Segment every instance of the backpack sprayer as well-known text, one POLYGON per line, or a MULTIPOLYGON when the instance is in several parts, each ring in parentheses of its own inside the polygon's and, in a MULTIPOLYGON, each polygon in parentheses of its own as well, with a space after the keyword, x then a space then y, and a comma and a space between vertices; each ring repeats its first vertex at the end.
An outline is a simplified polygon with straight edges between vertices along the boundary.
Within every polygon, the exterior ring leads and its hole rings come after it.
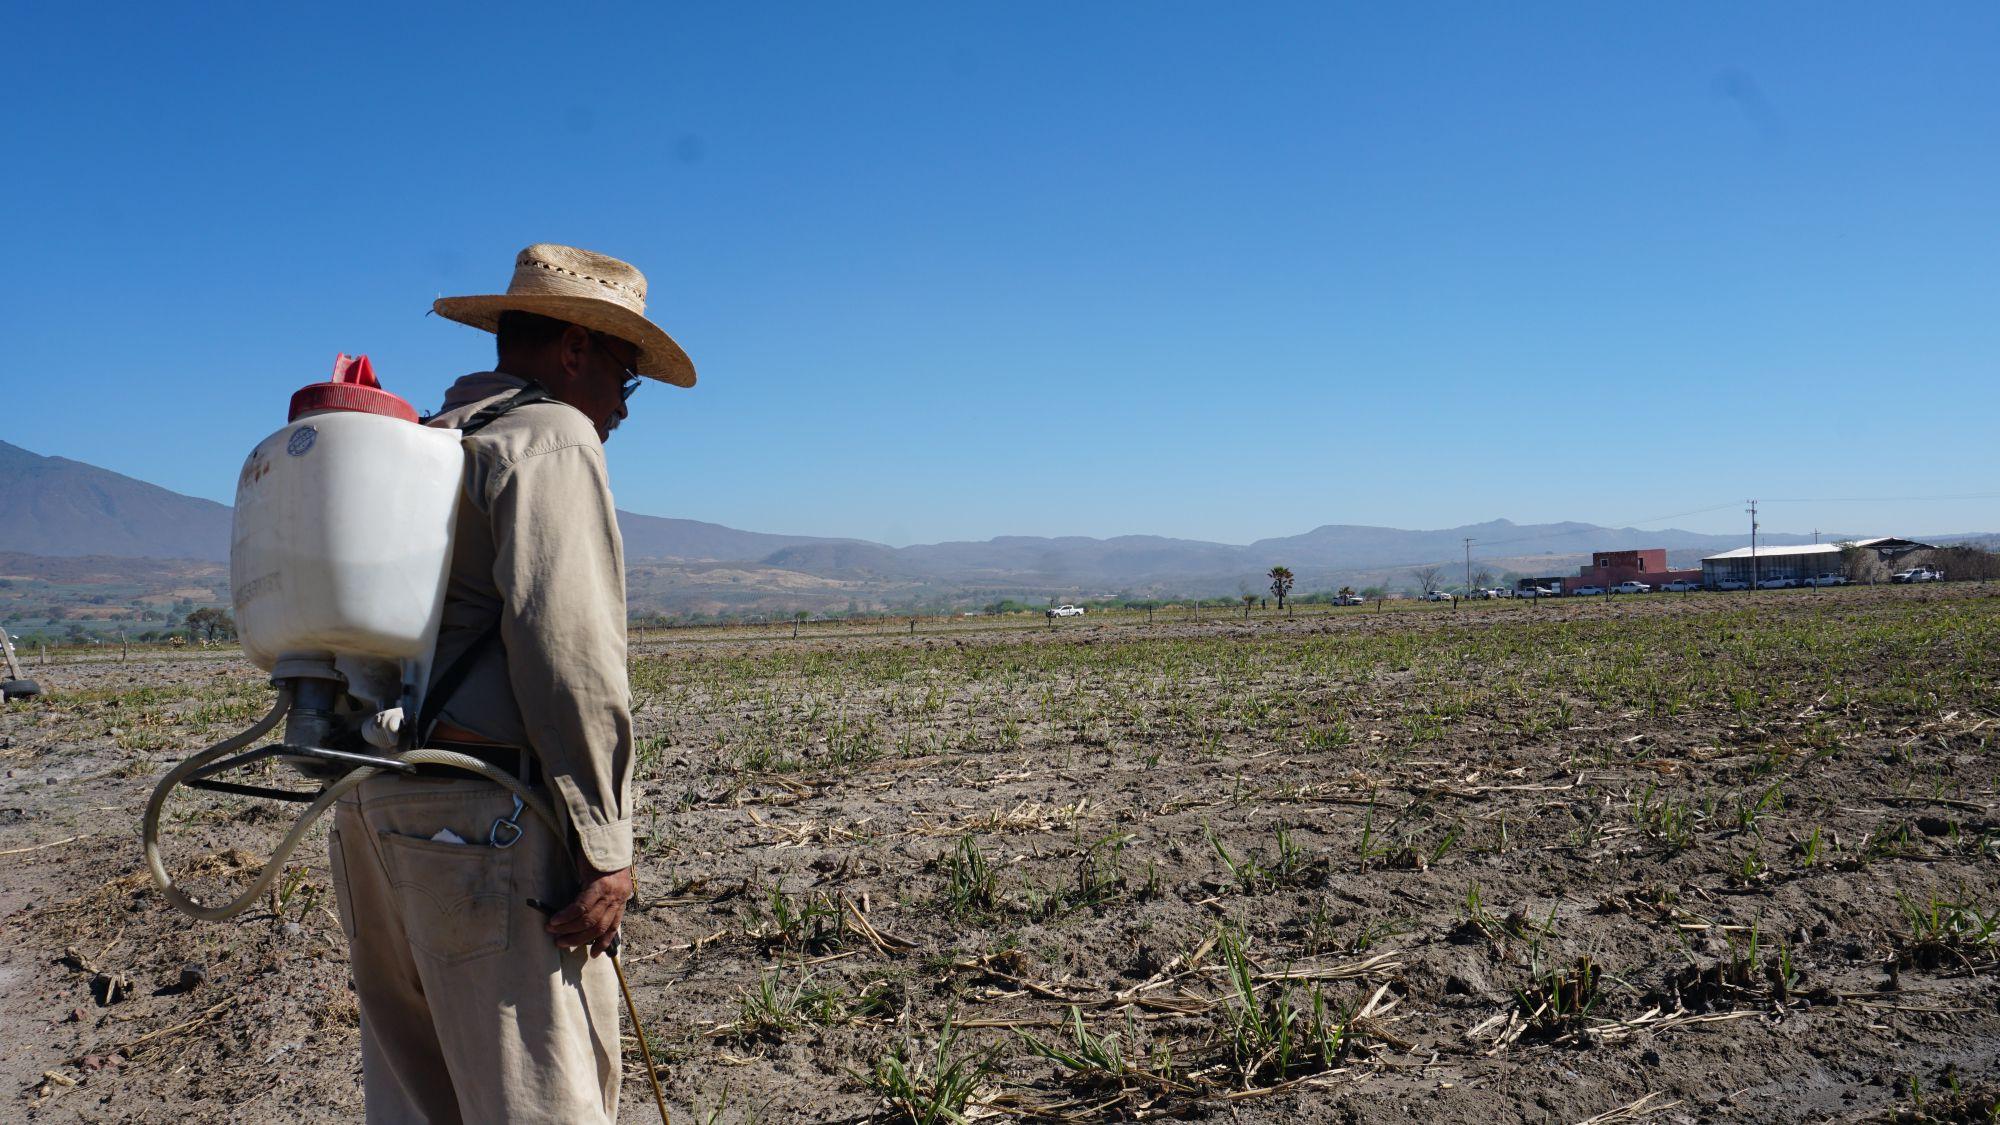
MULTIPOLYGON (((381 771, 413 775, 419 765, 448 766, 503 785, 562 840, 568 832, 549 803, 512 774, 475 757, 423 746, 426 690, 443 609, 464 464, 461 438, 512 409, 548 398, 536 384, 477 414, 459 430, 425 427, 407 401, 381 388, 366 357, 340 355, 331 380, 301 389, 291 399, 289 423, 255 446, 239 476, 232 535, 231 584, 239 636, 248 659, 270 674, 278 699, 256 724, 183 760, 158 783, 143 812, 142 839, 151 877, 171 906, 197 919, 222 922, 245 909, 268 890, 311 828, 344 794, 381 771), (307 805, 248 888, 221 906, 204 906, 172 883, 159 849, 160 814, 169 794, 181 786, 307 805), (222 780, 219 776, 274 757, 319 788, 297 789, 222 780), (283 724, 282 741, 250 748, 283 724)), ((643 1030, 615 946, 610 953, 664 1122, 667 1113, 643 1030)), ((448 695, 466 668, 449 669, 439 694, 448 695)))

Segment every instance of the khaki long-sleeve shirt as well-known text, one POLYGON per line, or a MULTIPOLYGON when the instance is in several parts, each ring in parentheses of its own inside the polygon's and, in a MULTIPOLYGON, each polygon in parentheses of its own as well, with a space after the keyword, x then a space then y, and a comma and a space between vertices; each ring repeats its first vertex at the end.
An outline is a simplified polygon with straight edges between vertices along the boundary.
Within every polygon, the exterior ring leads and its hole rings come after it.
MULTIPOLYGON (((601 444, 589 419, 568 404, 551 401, 517 408, 466 438, 467 464, 433 681, 499 617, 501 643, 490 645, 440 712, 440 719, 493 740, 531 749, 567 813, 583 859, 598 871, 619 871, 631 865, 633 741, 626 657, 626 607, 622 545, 601 444)), ((525 380, 494 372, 467 375, 453 384, 432 426, 451 427, 526 385, 525 380)))

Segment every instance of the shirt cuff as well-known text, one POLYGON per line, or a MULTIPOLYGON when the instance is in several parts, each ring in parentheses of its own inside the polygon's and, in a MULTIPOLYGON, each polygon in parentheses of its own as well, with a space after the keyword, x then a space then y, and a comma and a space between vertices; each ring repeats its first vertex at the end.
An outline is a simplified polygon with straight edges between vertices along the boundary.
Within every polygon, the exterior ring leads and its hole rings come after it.
POLYGON ((603 808, 585 800, 571 776, 561 775, 553 779, 566 807, 571 828, 580 849, 582 859, 590 868, 603 873, 620 871, 633 866, 633 832, 631 819, 610 819, 603 808))

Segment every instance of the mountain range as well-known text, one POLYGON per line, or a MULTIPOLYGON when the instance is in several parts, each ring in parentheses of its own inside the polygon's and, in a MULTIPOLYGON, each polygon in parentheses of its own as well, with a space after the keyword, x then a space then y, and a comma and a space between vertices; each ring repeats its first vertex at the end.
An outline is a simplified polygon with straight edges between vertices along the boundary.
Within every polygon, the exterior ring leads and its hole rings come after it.
MULTIPOLYGON (((1445 564, 1455 576, 1467 537, 1474 540, 1475 567, 1555 574, 1594 550, 1665 547, 1676 564, 1741 545, 1742 537, 1666 529, 1609 528, 1578 522, 1520 525, 1504 519, 1446 529, 1417 530, 1330 523, 1306 532, 1239 545, 1142 535, 1106 538, 1017 536, 894 547, 870 541, 750 532, 711 523, 619 512, 631 570, 635 607, 776 608, 802 599, 809 604, 897 605, 1006 596, 1229 594, 1260 589, 1262 572, 1279 563, 1295 571, 1301 591, 1339 582, 1362 584, 1427 564, 1445 564)), ((32 555, 143 557, 223 561, 228 557, 231 511, 226 505, 181 494, 83 462, 39 455, 0 440, 0 550, 32 555)), ((1804 535, 1768 534, 1761 541, 1773 544, 1808 542, 1804 535)))

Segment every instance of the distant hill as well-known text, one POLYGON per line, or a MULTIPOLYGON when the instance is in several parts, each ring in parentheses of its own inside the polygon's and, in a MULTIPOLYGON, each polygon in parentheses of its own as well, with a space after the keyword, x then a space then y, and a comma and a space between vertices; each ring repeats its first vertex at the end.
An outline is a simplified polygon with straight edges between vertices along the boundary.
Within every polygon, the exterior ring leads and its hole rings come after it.
POLYGON ((59 457, 45 457, 0 440, 0 550, 47 556, 101 555, 227 560, 230 541, 231 508, 212 501, 191 497, 85 463, 59 457))
POLYGON ((856 540, 833 539, 742 531, 721 525, 690 520, 642 515, 620 509, 618 517, 628 559, 734 560, 755 560, 790 547, 826 545, 875 545, 856 540))
MULTIPOLYGON (((1563 574, 1596 550, 1664 547, 1677 565, 1743 545, 1743 537, 1664 529, 1609 528, 1576 522, 1518 524, 1502 519, 1445 529, 1419 530, 1329 523, 1303 533, 1237 545, 1145 535, 1106 538, 1017 536, 894 547, 863 540, 748 532, 716 524, 620 512, 633 604, 659 610, 704 606, 703 613, 748 607, 774 612, 789 606, 948 604, 1124 593, 1145 597, 1225 596, 1262 590, 1264 571, 1279 563, 1294 570, 1300 590, 1330 589, 1342 584, 1407 584, 1415 567, 1442 563, 1455 578, 1469 537, 1475 566, 1495 572, 1563 574)), ((44 457, 0 441, 0 550, 42 556, 101 556, 227 560, 230 509, 63 457, 44 457)), ((1807 536, 1778 533, 1762 537, 1771 545, 1808 542, 1807 536)))
POLYGON ((913 577, 923 573, 920 567, 892 548, 872 543, 841 541, 827 541, 785 547, 762 559, 761 566, 833 577, 913 577))
MULTIPOLYGON (((47 557, 96 555, 138 558, 181 558, 227 561, 230 547, 231 508, 212 501, 180 494, 143 481, 71 459, 41 455, 0 440, 0 550, 47 557)), ((791 546, 859 542, 740 531, 715 524, 619 512, 629 557, 711 560, 755 559, 791 546)))

